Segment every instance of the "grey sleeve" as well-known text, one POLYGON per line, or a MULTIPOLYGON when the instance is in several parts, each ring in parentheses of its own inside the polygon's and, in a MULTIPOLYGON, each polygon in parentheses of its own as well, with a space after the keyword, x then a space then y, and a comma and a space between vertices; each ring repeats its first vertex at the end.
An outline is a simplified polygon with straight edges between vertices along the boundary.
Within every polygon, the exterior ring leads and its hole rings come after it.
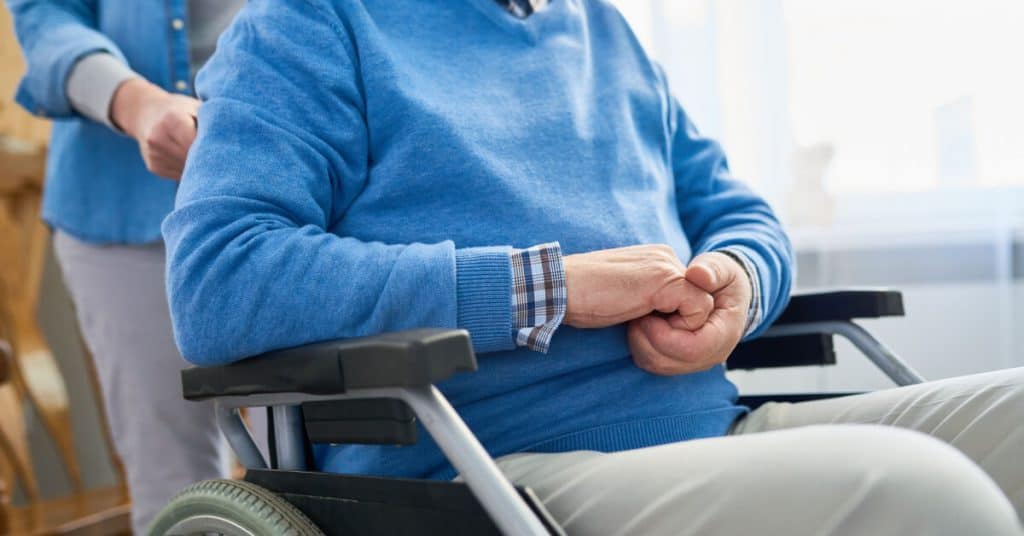
POLYGON ((65 90, 68 98, 75 110, 87 118, 106 125, 115 130, 120 131, 110 120, 110 107, 113 96, 120 84, 129 79, 139 77, 133 70, 111 54, 103 52, 98 52, 84 57, 75 64, 68 78, 65 90))

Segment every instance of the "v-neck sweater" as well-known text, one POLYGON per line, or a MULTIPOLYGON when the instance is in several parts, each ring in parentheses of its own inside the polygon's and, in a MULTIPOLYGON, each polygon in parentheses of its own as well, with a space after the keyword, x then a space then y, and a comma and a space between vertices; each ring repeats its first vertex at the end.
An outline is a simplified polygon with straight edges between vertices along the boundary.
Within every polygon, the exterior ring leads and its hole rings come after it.
MULTIPOLYGON (((492 0, 281 0, 249 2, 196 82, 202 99, 198 133, 172 215, 163 224, 168 247, 168 289, 177 340, 186 358, 198 364, 224 363, 276 348, 418 327, 467 328, 480 363, 478 372, 458 375, 438 386, 494 456, 523 451, 622 450, 725 434, 742 409, 721 365, 703 372, 669 377, 650 374, 633 365, 623 326, 595 329, 557 328, 547 355, 516 347, 511 325, 509 248, 558 241, 566 254, 647 243, 668 243, 684 263, 700 252, 726 248, 742 251, 756 267, 766 325, 782 310, 788 295, 792 260, 787 240, 766 202, 730 175, 720 145, 699 135, 619 13, 603 0, 556 0, 524 20, 512 16, 492 0)), ((427 433, 414 446, 320 445, 316 462, 325 470, 400 476, 451 477, 453 470, 427 433)))

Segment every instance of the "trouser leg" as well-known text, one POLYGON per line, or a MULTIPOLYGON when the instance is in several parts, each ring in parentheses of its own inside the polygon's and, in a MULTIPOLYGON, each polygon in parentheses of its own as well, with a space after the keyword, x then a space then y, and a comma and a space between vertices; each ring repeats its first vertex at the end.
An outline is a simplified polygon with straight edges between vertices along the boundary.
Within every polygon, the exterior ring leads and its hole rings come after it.
POLYGON ((84 338, 94 358, 113 440, 125 467, 132 501, 132 524, 136 533, 143 534, 148 523, 173 495, 192 482, 225 475, 224 450, 210 404, 187 402, 181 397, 180 370, 188 365, 180 356, 174 343, 164 289, 164 253, 162 245, 130 246, 96 246, 83 243, 58 231, 54 243, 66 284, 74 302, 84 338))
POLYGON ((498 465, 514 482, 531 487, 560 524, 572 535, 682 534, 893 535, 919 534, 940 535, 1024 535, 1006 497, 985 473, 957 450, 923 434, 882 426, 833 425, 698 440, 608 454, 586 451, 557 454, 517 454, 501 458, 498 465))
POLYGON ((744 434, 818 424, 860 423, 887 425, 910 429, 936 437, 957 448, 985 470, 1009 498, 1020 517, 1024 520, 1024 367, 948 379, 847 397, 791 404, 785 403, 768 403, 736 423, 733 433, 744 434))

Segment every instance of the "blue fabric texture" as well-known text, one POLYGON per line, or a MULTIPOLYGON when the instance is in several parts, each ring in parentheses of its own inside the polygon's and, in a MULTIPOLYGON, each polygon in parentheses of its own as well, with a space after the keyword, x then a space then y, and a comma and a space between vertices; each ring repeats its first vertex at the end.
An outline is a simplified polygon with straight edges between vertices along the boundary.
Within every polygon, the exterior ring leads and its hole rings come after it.
MULTIPOLYGON (((736 246, 756 263, 766 324, 781 312, 789 296, 792 256, 787 240, 766 202, 730 176, 720 145, 699 135, 618 12, 604 1, 557 0, 524 20, 513 17, 492 0, 413 0, 255 0, 248 3, 197 80, 202 99, 198 132, 173 213, 163 223, 169 258, 167 282, 176 337, 185 357, 196 364, 225 363, 271 349, 417 327, 468 328, 478 355, 479 372, 456 376, 439 386, 492 455, 525 450, 626 449, 723 434, 742 411, 722 367, 677 377, 654 376, 632 365, 623 326, 588 331, 562 325, 552 337, 548 355, 516 347, 512 330, 510 249, 557 241, 567 254, 646 243, 669 243, 685 262, 696 252, 736 246)), ((427 433, 415 447, 319 446, 318 461, 328 471, 444 478, 453 471, 427 433)))
POLYGON ((187 32, 173 29, 171 20, 186 17, 185 0, 7 0, 28 68, 16 91, 16 101, 31 113, 54 119, 49 151, 42 214, 48 224, 90 243, 144 243, 160 240, 160 223, 173 207, 177 183, 148 173, 135 141, 76 113, 65 95, 66 79, 77 60, 93 52, 108 52, 126 63, 137 73, 170 92, 193 94, 189 76, 187 32), (184 90, 175 89, 178 80, 186 83, 184 90))

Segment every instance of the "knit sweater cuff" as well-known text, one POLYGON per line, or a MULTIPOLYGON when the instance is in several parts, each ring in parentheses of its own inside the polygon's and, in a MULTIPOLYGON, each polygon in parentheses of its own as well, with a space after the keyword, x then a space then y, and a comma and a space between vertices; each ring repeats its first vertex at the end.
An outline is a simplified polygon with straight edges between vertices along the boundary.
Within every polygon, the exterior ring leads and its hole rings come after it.
POLYGON ((110 116, 110 109, 115 93, 123 82, 140 76, 119 59, 109 53, 97 52, 86 56, 76 63, 68 78, 66 94, 74 109, 86 117, 120 132, 120 128, 112 123, 110 116))
POLYGON ((474 348, 478 353, 514 349, 511 304, 512 278, 509 247, 481 247, 456 250, 457 326, 469 330, 474 348))

